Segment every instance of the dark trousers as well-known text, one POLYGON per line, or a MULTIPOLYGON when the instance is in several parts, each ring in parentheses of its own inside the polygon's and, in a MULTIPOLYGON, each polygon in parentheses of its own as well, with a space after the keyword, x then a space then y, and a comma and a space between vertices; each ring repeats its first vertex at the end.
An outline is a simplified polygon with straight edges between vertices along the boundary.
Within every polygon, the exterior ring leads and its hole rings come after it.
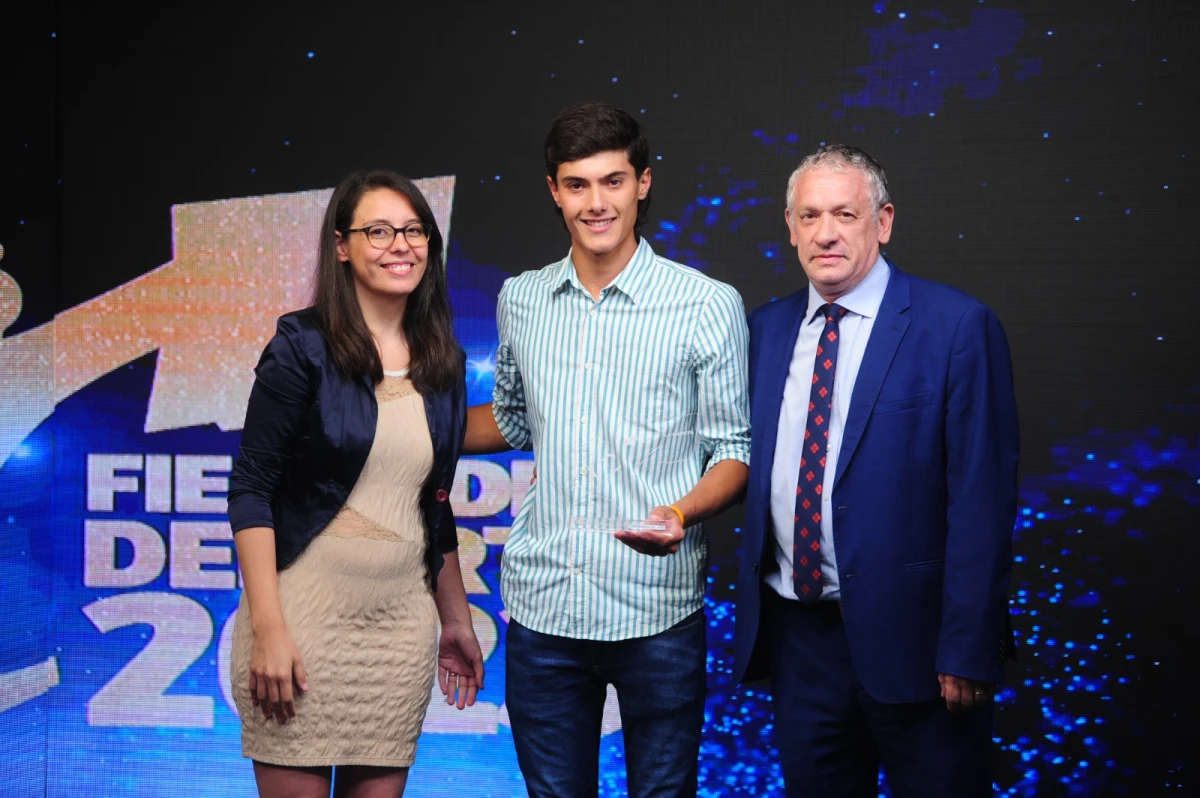
POLYGON ((764 593, 764 631, 770 635, 769 650, 775 723, 775 741, 780 754, 786 794, 789 798, 876 798, 881 763, 895 798, 991 798, 990 764, 993 709, 991 704, 962 713, 950 713, 942 699, 916 703, 883 703, 870 697, 856 678, 838 602, 817 602, 809 605, 781 598, 768 588, 764 593))
POLYGON ((616 688, 624 738, 629 796, 695 796, 697 792, 697 767, 706 693, 706 642, 704 616, 702 609, 665 632, 648 637, 615 642, 587 641, 542 634, 510 621, 506 641, 506 701, 520 768, 532 798, 572 798, 597 795, 601 720, 608 683, 616 688))

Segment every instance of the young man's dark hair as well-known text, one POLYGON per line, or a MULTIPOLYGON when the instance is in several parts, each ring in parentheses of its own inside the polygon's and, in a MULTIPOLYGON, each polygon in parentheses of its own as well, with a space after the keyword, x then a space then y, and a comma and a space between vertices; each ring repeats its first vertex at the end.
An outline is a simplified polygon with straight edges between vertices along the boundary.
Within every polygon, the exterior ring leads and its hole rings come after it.
MULTIPOLYGON (((649 167, 649 147, 647 139, 638 122, 627 112, 603 103, 589 103, 571 106, 560 112, 553 122, 544 144, 544 155, 547 173, 551 180, 557 181, 558 168, 561 164, 581 160, 603 152, 624 151, 639 178, 649 167)), ((651 194, 647 193, 646 197, 638 202, 635 235, 639 236, 650 206, 651 194)), ((562 210, 555 205, 555 214, 562 218, 562 210)))

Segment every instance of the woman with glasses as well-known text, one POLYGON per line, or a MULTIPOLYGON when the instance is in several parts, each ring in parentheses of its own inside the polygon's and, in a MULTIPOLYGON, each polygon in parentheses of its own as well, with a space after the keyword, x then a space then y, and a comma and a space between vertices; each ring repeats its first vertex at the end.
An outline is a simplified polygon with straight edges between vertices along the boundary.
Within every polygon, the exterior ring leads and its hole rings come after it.
POLYGON ((411 181, 390 171, 352 173, 333 193, 321 228, 313 307, 283 316, 258 365, 229 494, 229 510, 244 588, 235 623, 230 676, 243 730, 243 755, 252 759, 261 796, 329 795, 366 796, 402 794, 436 676, 448 704, 472 705, 485 674, 458 563, 455 522, 448 499, 465 427, 464 355, 453 336, 441 235, 426 199, 411 181))

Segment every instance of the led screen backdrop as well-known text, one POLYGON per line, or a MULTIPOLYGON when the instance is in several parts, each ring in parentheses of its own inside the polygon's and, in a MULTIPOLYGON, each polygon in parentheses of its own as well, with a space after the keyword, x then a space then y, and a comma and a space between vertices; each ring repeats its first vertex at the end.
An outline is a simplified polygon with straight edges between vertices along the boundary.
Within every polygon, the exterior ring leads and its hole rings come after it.
MULTIPOLYGON (((539 143, 556 111, 573 101, 609 100, 643 120, 652 146, 653 202, 645 234, 659 252, 736 286, 750 309, 804 285, 782 218, 785 180, 800 158, 824 141, 850 141, 872 152, 887 168, 898 217, 888 254, 901 269, 964 288, 996 309, 1012 341, 1022 415, 1021 515, 1015 520, 1014 620, 1021 652, 997 701, 995 787, 1001 795, 1181 795, 1196 791, 1194 649, 1200 521, 1200 292, 1191 237, 1197 205, 1198 10, 1190 2, 853 2, 843 3, 446 4, 431 6, 237 3, 134 11, 67 2, 5 13, 0 50, 6 77, 0 229, 0 709, 3 795, 238 795, 254 791, 229 693, 227 653, 239 585, 224 499, 255 363, 280 314, 307 304, 319 219, 332 187, 353 167, 389 166, 420 180, 448 239, 450 284, 473 404, 491 396, 496 294, 505 278, 563 257, 568 244, 547 193, 539 143)), ((506 617, 498 589, 499 561, 511 520, 529 484, 533 461, 523 454, 462 460, 454 493, 466 585, 488 666, 488 687, 465 713, 430 705, 410 795, 524 795, 503 703, 506 617)), ((710 692, 700 771, 703 796, 781 794, 766 687, 729 684, 739 509, 709 524, 710 692)), ((625 794, 619 715, 606 712, 600 793, 625 794)))

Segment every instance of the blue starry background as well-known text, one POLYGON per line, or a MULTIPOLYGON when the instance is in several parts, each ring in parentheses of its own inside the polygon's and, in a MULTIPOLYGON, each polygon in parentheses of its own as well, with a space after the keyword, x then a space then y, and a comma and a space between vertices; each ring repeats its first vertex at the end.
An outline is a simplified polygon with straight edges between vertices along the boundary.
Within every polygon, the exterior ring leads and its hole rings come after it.
MULTIPOLYGON (((449 266, 459 335, 469 354, 472 402, 488 400, 495 343, 494 296, 504 278, 561 258, 568 244, 546 190, 540 143, 555 112, 569 103, 604 99, 637 114, 651 138, 654 191, 646 236, 659 252, 737 286, 750 309, 804 286, 783 222, 783 186, 799 158, 825 141, 862 145, 887 168, 898 217, 887 255, 908 272, 959 286, 996 309, 1012 342, 1022 420, 1021 502, 1014 528, 1013 621, 1021 648, 997 702, 994 780, 998 796, 1137 796, 1198 794, 1194 649, 1200 500, 1200 287, 1195 254, 1199 7, 1185 0, 1065 2, 666 3, 362 5, 250 2, 145 11, 62 1, 0 12, 3 95, 0 267, 21 284, 24 308, 6 336, 29 329, 170 259, 171 204, 329 187, 354 167, 388 166, 414 176, 457 175, 449 266)), ((95 634, 78 609, 96 597, 79 588, 80 455, 101 450, 158 451, 141 431, 154 359, 144 357, 65 402, 0 471, 0 674, 57 655, 63 682, 43 696, 0 713, 0 739, 9 753, 6 795, 133 794, 251 794, 248 765, 238 756, 237 723, 214 688, 215 644, 171 689, 217 696, 213 729, 116 731, 87 727, 81 706, 140 645, 136 628, 119 640, 95 634)), ((782 794, 766 688, 730 684, 739 510, 708 524, 711 694, 700 764, 702 796, 782 794)), ((494 735, 427 735, 409 794, 524 795, 507 730, 494 735)), ((202 428, 165 433, 182 452, 233 452, 237 435, 202 428)), ((602 745, 601 795, 625 795, 622 740, 614 733, 602 745)), ((489 700, 503 700, 503 640, 489 663, 489 700)), ((495 592, 472 600, 498 616, 496 555, 480 571, 495 592)), ((214 618, 231 610, 229 594, 212 595, 214 618)), ((508 523, 501 515, 464 525, 508 523)))

